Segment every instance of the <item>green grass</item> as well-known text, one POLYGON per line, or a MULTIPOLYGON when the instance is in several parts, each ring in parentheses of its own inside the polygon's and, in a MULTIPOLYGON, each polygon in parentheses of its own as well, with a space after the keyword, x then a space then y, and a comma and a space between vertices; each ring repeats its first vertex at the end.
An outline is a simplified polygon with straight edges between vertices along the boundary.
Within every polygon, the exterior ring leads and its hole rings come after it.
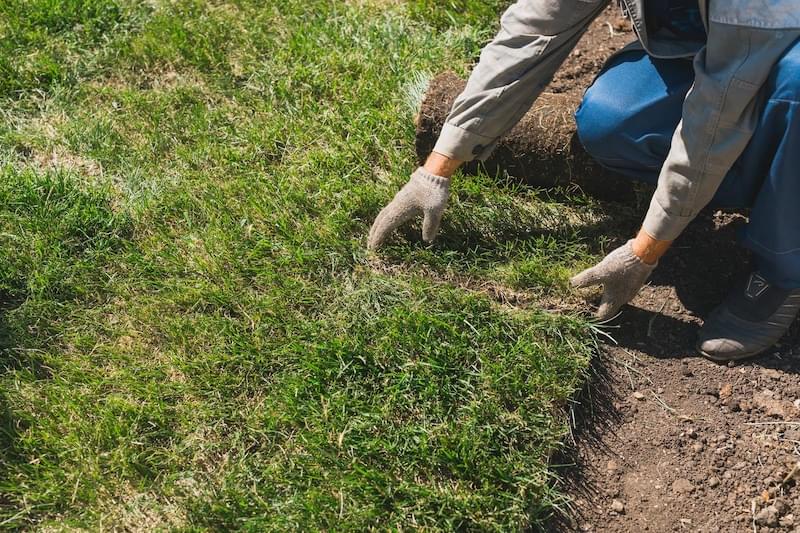
POLYGON ((536 527, 566 501, 555 489, 546 461, 567 433, 566 410, 586 371, 594 336, 581 317, 538 311, 540 299, 571 299, 566 279, 591 259, 589 242, 602 210, 584 198, 549 200, 547 194, 485 176, 458 176, 439 242, 431 248, 420 243, 418 225, 401 231, 384 252, 372 257, 364 249, 369 223, 414 168, 411 97, 421 76, 449 68, 465 73, 493 31, 503 2, 490 0, 382 2, 25 0, 0 3, 0 381, 0 527, 12 529, 343 530, 385 529, 502 530, 536 527), (516 306, 496 297, 496 292, 523 292, 532 304, 516 306))

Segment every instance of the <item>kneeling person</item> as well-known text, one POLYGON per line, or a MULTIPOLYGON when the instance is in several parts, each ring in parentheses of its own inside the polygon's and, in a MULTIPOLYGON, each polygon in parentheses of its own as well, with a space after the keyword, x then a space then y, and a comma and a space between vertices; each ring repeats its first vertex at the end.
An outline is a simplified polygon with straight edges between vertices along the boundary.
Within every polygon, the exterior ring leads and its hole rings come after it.
MULTIPOLYGON (((800 211, 794 205, 800 194, 800 151, 790 149, 800 136, 800 13, 796 0, 770 0, 756 11, 751 0, 623 0, 624 7, 631 17, 640 41, 611 58, 587 92, 576 114, 579 137, 589 153, 604 165, 632 178, 658 183, 638 236, 571 281, 575 286, 604 285, 598 318, 609 319, 636 295, 673 241, 706 205, 752 208, 743 243, 755 253, 757 269, 709 317, 699 335, 698 350, 708 357, 720 361, 745 358, 760 353, 778 342, 800 311, 800 211)), ((369 248, 378 248, 396 227, 415 216, 424 215, 423 238, 433 240, 447 202, 450 177, 463 161, 487 159, 500 137, 519 121, 568 55, 589 24, 607 6, 607 0, 519 0, 503 14, 500 32, 485 48, 462 94, 457 98, 431 156, 376 218, 369 236, 369 248)))

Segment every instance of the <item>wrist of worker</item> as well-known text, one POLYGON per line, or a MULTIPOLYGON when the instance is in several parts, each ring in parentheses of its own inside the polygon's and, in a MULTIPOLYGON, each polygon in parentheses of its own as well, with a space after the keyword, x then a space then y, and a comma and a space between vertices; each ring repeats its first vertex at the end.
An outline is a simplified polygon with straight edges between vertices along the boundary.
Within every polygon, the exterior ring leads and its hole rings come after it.
POLYGON ((650 265, 655 265, 666 252, 669 248, 673 241, 668 241, 658 240, 647 233, 644 229, 640 229, 636 237, 632 240, 631 245, 632 252, 644 263, 650 265))
POLYGON ((435 152, 432 152, 426 160, 423 166, 424 170, 433 175, 449 180, 463 162, 435 152))

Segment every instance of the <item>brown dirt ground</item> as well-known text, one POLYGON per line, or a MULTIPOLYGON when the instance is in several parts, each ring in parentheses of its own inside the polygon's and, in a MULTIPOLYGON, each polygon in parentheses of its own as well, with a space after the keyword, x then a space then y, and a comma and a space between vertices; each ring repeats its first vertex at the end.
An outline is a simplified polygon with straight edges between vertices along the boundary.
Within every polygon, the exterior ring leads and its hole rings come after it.
MULTIPOLYGON (((748 271, 749 257, 735 242, 736 229, 747 220, 738 214, 707 213, 698 218, 663 259, 651 282, 606 330, 613 339, 605 339, 594 364, 593 377, 576 407, 572 445, 558 460, 562 489, 575 499, 569 516, 551 524, 551 530, 632 532, 690 531, 713 532, 756 531, 800 531, 800 489, 791 473, 800 460, 800 336, 797 324, 773 351, 754 360, 726 366, 707 361, 696 354, 693 341, 705 315, 723 298, 733 278, 748 271)), ((607 57, 633 38, 629 27, 611 8, 594 24, 548 90, 580 95, 607 57)), ((621 244, 640 220, 619 220, 620 227, 608 229, 621 244)))

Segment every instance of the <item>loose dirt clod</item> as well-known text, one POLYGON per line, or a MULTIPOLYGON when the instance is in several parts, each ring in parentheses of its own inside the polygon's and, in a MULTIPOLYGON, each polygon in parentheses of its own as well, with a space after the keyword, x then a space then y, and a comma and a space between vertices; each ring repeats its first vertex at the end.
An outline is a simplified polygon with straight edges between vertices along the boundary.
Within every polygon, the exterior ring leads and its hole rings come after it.
POLYGON ((778 524, 778 518, 779 518, 777 509, 773 506, 767 506, 759 511, 755 516, 754 521, 757 525, 773 527, 778 524))

